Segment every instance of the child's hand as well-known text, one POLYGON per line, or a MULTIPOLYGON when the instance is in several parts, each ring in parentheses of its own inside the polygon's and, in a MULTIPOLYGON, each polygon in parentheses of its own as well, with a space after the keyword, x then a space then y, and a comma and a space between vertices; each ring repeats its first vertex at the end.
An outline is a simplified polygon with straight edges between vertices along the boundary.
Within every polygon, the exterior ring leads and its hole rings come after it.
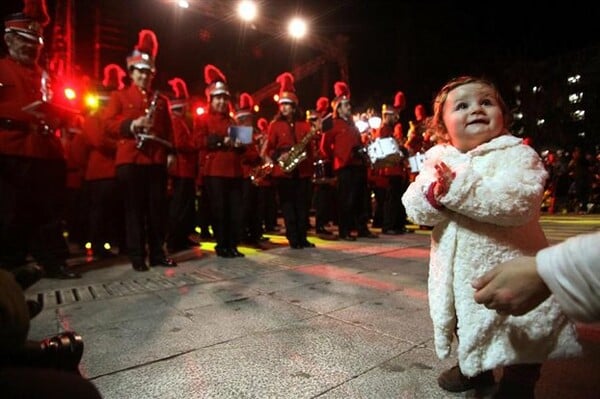
POLYGON ((435 198, 439 198, 445 195, 448 191, 452 182, 456 175, 443 161, 435 165, 437 179, 434 188, 434 192, 435 198))

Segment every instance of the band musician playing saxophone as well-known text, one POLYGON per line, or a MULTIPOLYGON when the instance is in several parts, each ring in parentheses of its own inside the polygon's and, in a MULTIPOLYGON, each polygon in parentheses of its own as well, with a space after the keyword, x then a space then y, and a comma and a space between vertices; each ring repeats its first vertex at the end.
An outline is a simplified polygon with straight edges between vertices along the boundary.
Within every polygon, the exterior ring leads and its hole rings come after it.
POLYGON ((128 254, 133 267, 136 271, 146 271, 150 268, 146 262, 146 241, 148 245, 150 266, 177 267, 173 260, 165 256, 163 246, 165 238, 167 202, 167 165, 173 133, 169 102, 166 97, 151 91, 151 85, 155 72, 155 61, 158 45, 155 33, 146 29, 139 32, 139 42, 133 52, 127 59, 127 65, 132 82, 129 87, 112 93, 103 115, 105 134, 118 139, 116 156, 117 180, 124 197, 124 203, 126 223, 126 237, 128 254), (141 140, 139 134, 143 134, 149 139, 141 140))
POLYGON ((279 102, 279 111, 269 126, 267 142, 262 154, 265 161, 274 164, 272 173, 279 196, 279 202, 283 215, 288 243, 292 249, 313 248, 315 245, 307 240, 310 184, 313 173, 313 165, 316 149, 312 139, 317 132, 318 126, 311 127, 298 107, 298 98, 295 92, 293 74, 286 72, 278 76, 276 80, 280 85, 279 102))

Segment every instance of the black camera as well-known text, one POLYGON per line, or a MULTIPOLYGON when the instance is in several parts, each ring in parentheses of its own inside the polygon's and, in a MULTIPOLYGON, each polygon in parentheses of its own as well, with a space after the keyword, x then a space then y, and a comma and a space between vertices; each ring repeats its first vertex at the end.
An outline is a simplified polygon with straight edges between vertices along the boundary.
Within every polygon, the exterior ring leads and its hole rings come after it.
POLYGON ((84 347, 82 337, 74 332, 64 332, 55 336, 49 337, 39 341, 26 341, 24 346, 8 354, 4 357, 6 365, 23 367, 44 368, 49 368, 72 372, 80 375, 78 367, 82 357, 84 347))

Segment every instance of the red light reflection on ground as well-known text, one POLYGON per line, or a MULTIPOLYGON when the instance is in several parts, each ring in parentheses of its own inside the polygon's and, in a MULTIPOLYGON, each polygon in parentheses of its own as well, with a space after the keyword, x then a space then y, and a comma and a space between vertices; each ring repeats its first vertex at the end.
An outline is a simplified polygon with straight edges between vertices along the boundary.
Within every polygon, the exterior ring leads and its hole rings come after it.
POLYGON ((397 291, 402 289, 402 287, 394 284, 373 279, 362 275, 358 275, 344 270, 331 265, 312 265, 295 269, 295 271, 339 281, 350 283, 383 291, 397 291))
POLYGON ((377 255, 388 258, 407 258, 424 259, 428 259, 430 255, 430 248, 403 248, 396 251, 383 253, 377 255))

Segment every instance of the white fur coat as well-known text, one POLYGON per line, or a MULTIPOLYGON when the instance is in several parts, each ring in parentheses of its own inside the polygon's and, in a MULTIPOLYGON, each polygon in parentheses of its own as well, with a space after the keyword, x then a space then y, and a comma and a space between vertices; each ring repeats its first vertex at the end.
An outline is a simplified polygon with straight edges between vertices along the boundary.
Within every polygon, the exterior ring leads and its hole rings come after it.
POLYGON ((402 198, 409 218, 417 224, 433 226, 428 284, 430 313, 433 322, 435 347, 439 358, 449 357, 454 333, 458 336, 457 354, 461 371, 469 377, 502 365, 541 362, 548 358, 572 356, 580 353, 581 348, 577 341, 575 328, 561 312, 556 302, 551 298, 526 315, 516 317, 499 315, 474 301, 471 282, 501 262, 525 254, 532 255, 549 244, 539 224, 539 211, 547 173, 537 153, 520 139, 504 134, 463 154, 450 145, 438 145, 428 151, 421 171, 402 198), (440 201, 445 207, 440 210, 433 208, 424 197, 430 185, 435 179, 434 165, 443 160, 456 174, 449 191, 440 201))

